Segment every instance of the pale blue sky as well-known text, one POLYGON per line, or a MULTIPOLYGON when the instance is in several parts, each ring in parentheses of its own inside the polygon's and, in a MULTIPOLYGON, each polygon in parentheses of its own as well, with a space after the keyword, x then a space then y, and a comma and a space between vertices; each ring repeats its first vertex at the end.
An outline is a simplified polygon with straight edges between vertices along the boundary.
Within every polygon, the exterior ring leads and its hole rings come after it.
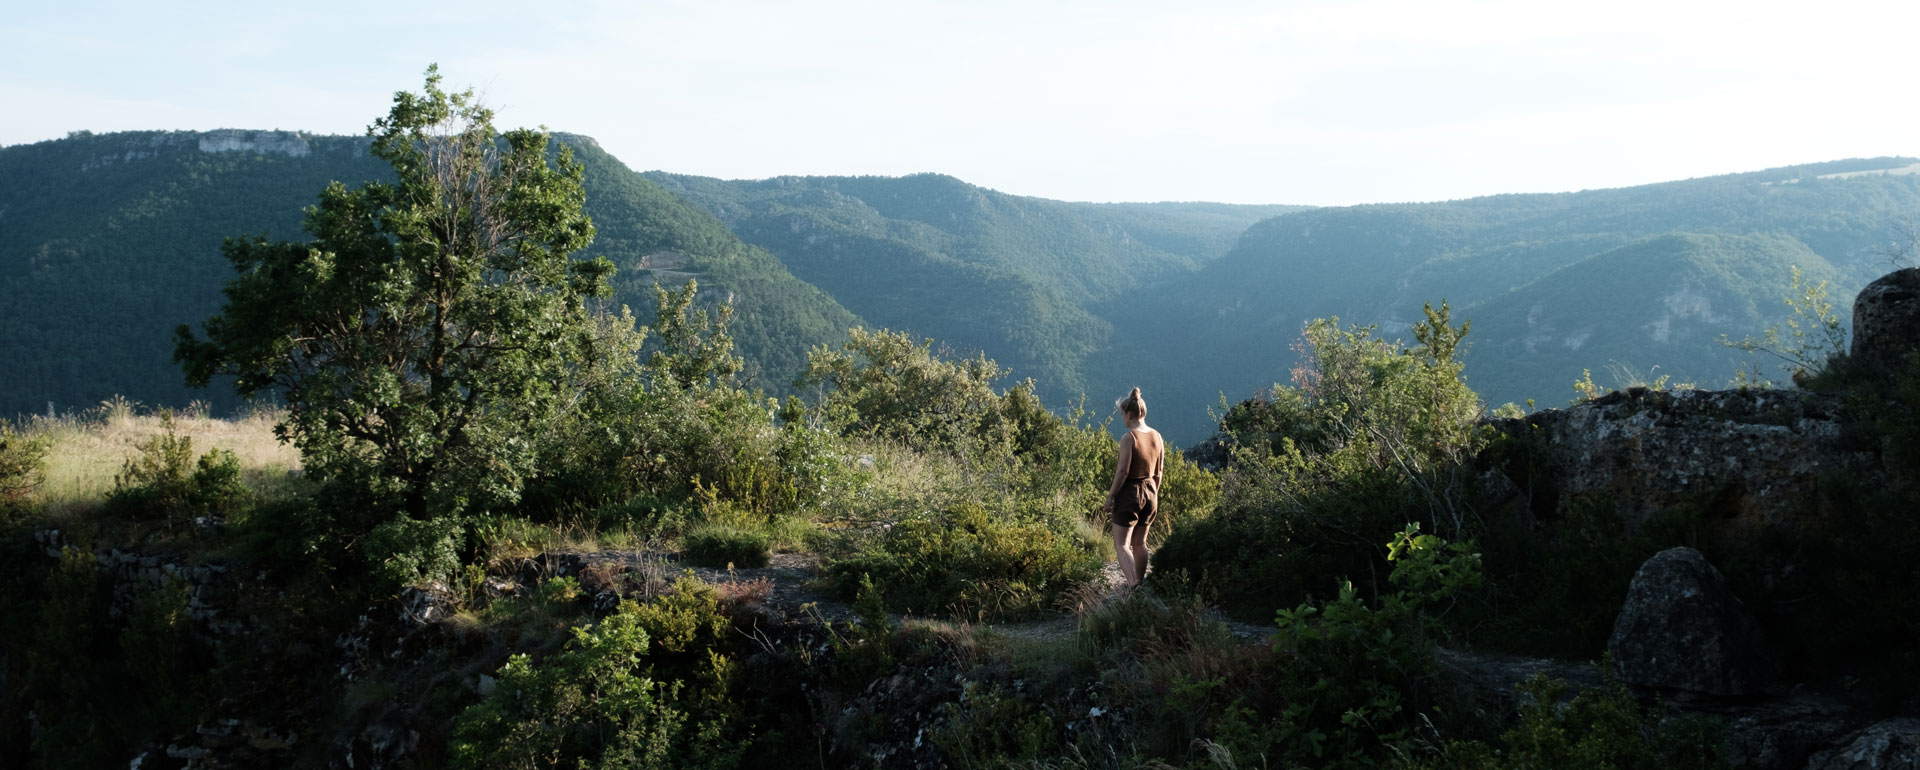
POLYGON ((1076 200, 1167 200, 1347 204, 1620 186, 1848 157, 1920 154, 1912 52, 1920 5, 1906 2, 1384 2, 684 2, 429 3, 349 1, 318 3, 17 3, 0 18, 0 144, 35 142, 78 130, 273 128, 356 134, 436 61, 452 86, 475 85, 499 111, 499 126, 540 125, 590 135, 632 167, 733 178, 797 174, 889 174, 937 171, 1010 193, 1076 200))

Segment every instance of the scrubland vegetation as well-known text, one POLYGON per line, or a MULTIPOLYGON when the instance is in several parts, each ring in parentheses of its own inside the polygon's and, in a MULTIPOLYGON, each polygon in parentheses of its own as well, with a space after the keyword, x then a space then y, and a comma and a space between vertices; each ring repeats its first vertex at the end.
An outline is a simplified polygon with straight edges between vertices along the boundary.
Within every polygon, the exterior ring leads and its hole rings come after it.
MULTIPOLYGON (((770 767, 904 764, 907 754, 958 767, 1711 767, 1720 761, 1714 723, 1669 715, 1613 682, 1579 694, 1542 678, 1511 703, 1479 694, 1439 662, 1438 646, 1598 660, 1631 571, 1658 548, 1701 543, 1697 511, 1681 510, 1629 533, 1602 497, 1578 501, 1559 522, 1483 494, 1487 470, 1525 470, 1534 450, 1524 435, 1493 431, 1457 357, 1470 330, 1444 303, 1414 327, 1412 345, 1331 318, 1308 325, 1290 383, 1223 410, 1207 466, 1170 454, 1147 588, 1114 596, 1099 577, 1111 549, 1099 510, 1114 464, 1109 418, 1086 408, 1058 416, 986 356, 956 357, 904 333, 856 329, 842 345, 812 347, 793 396, 781 402, 743 381, 728 302, 703 301, 697 283, 657 288, 647 324, 604 302, 606 266, 566 259, 593 230, 579 213, 580 169, 533 131, 495 140, 487 115, 430 79, 425 95, 402 94, 374 146, 400 170, 396 187, 330 188, 308 218, 313 244, 230 243, 237 278, 223 314, 176 338, 190 380, 235 375, 242 390, 278 393, 284 406, 227 421, 112 402, 89 414, 26 422, 0 430, 0 506, 6 528, 0 626, 9 689, 0 703, 0 765, 97 768, 155 752, 219 719, 255 717, 299 734, 256 732, 248 745, 287 766, 321 766, 375 747, 368 735, 411 735, 398 767, 770 767), (417 154, 448 149, 489 157, 469 171, 524 174, 506 206, 538 243, 505 246, 448 238, 435 217, 489 209, 460 198, 486 185, 443 186, 417 154), (785 553, 806 554, 820 599, 789 616, 768 608, 769 579, 681 572, 690 564, 738 573, 785 553), (243 577, 239 596, 202 597, 187 576, 209 564, 243 577), (123 551, 157 557, 153 580, 128 584, 102 568, 123 551), (623 551, 627 567, 558 574, 564 556, 623 551), (467 122, 433 143, 417 137, 452 116, 467 122), (379 635, 394 614, 415 619, 411 631, 379 635), (465 318, 426 311, 459 295, 465 318), (855 620, 829 620, 824 603, 846 605, 855 620)), ((1877 487, 1839 479, 1808 504, 1832 510, 1827 538, 1794 546, 1804 568, 1782 585, 1743 584, 1742 553, 1716 554, 1804 682, 1863 681, 1882 699, 1913 693, 1916 566, 1902 555, 1919 541, 1907 463, 1877 487)), ((1920 400, 1920 370, 1866 374, 1824 355, 1803 386, 1848 392, 1860 437, 1899 459, 1920 456, 1909 408, 1920 400)))

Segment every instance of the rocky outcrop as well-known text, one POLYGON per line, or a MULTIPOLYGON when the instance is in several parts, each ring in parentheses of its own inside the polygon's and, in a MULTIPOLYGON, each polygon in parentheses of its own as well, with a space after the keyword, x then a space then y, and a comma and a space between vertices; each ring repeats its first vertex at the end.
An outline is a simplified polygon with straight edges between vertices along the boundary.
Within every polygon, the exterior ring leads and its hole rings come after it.
POLYGON ((1494 468, 1525 495, 1529 507, 1541 518, 1555 518, 1581 497, 1599 497, 1610 503, 1629 529, 1676 508, 1699 510, 1708 532, 1740 538, 1754 536, 1773 524, 1799 524, 1822 480, 1836 473, 1867 480, 1879 475, 1878 453, 1852 444, 1842 429, 1840 396, 1791 390, 1662 391, 1634 388, 1568 408, 1492 422, 1516 447, 1494 468))
POLYGON ((1696 550, 1682 547, 1665 550, 1646 560, 1632 580, 1627 598, 1615 624, 1609 644, 1620 679, 1628 684, 1689 695, 1734 697, 1760 695, 1774 679, 1776 669, 1765 653, 1765 643, 1755 618, 1728 588, 1724 577, 1696 550))
POLYGON ((265 154, 281 154, 293 157, 306 157, 312 153, 311 146, 305 137, 299 133, 282 131, 254 131, 234 129, 222 129, 199 134, 198 149, 202 152, 249 152, 265 154))
POLYGON ((1889 371, 1903 365, 1920 344, 1920 268, 1908 268, 1893 272, 1872 282, 1858 294, 1854 307, 1851 355, 1856 364, 1869 371, 1889 371))
POLYGON ((1870 726, 1853 735, 1844 745, 1815 754, 1808 763, 1807 770, 1920 770, 1920 719, 1908 717, 1883 721, 1870 726))

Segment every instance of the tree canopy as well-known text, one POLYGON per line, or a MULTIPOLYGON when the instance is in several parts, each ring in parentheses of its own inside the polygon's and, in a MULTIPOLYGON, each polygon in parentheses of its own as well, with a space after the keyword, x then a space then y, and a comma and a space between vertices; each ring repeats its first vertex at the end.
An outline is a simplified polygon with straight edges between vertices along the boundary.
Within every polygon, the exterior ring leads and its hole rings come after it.
POLYGON ((402 508, 414 519, 428 519, 516 496, 535 453, 519 432, 554 409, 557 386, 591 327, 585 299, 603 293, 612 263, 571 257, 592 242, 595 230, 585 211, 581 168, 565 145, 550 153, 548 133, 523 128, 497 135, 490 111, 467 92, 443 91, 437 68, 429 68, 422 93, 397 92, 390 113, 369 127, 372 154, 391 166, 396 179, 353 188, 331 183, 304 216, 309 242, 275 242, 262 238, 230 238, 222 249, 235 270, 222 310, 204 322, 204 338, 183 325, 177 330, 175 356, 193 385, 230 374, 242 396, 271 390, 286 402, 289 412, 276 431, 301 449, 309 471, 328 481, 347 480, 377 501, 402 508))

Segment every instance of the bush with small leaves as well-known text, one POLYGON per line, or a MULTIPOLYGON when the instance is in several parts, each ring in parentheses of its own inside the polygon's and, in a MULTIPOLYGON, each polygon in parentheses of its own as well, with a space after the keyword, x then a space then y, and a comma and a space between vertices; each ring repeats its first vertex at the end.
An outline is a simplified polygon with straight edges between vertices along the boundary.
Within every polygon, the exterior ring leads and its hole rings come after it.
POLYGON ((719 652, 728 624, 711 589, 683 580, 676 593, 641 605, 627 600, 611 615, 590 626, 576 628, 565 650, 537 662, 526 654, 514 655, 498 673, 494 692, 456 717, 448 751, 454 768, 516 768, 536 766, 607 768, 723 770, 737 766, 748 742, 729 694, 734 677, 729 658, 719 652))
POLYGON ((933 517, 898 522, 856 554, 829 562, 826 569, 850 599, 863 574, 883 588, 888 604, 901 611, 975 619, 1028 615, 1054 605, 1064 592, 1091 579, 1101 566, 1098 558, 1079 541, 1040 524, 997 516, 976 505, 965 504, 933 517))
POLYGON ((23 435, 10 425, 0 422, 0 525, 4 525, 25 512, 28 508, 30 495, 43 482, 45 459, 49 443, 42 437, 23 435))
POLYGON ((1611 676, 1611 666, 1601 666, 1607 674, 1604 684, 1566 699, 1567 684, 1538 674, 1520 686, 1519 722, 1503 733, 1497 747, 1481 741, 1449 741, 1438 753, 1402 762, 1403 767, 1427 770, 1529 770, 1549 768, 1618 768, 1636 770, 1682 770, 1726 768, 1719 724, 1705 715, 1670 716, 1659 708, 1643 709, 1634 694, 1611 676))
POLYGON ((745 568, 766 566, 770 561, 771 540, 766 534, 725 526, 709 526, 694 530, 686 535, 683 556, 689 563, 711 567, 738 567, 745 568))

